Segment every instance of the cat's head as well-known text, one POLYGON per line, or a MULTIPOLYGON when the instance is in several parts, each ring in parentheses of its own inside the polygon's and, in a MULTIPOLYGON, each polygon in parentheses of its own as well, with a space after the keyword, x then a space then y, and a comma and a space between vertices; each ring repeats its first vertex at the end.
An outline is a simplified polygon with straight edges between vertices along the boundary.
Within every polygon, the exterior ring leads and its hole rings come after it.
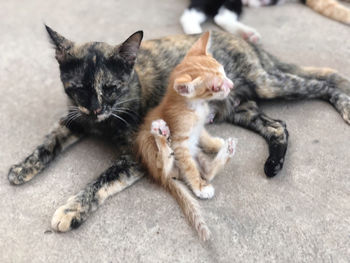
POLYGON ((224 70, 223 66, 208 53, 208 49, 210 44, 210 36, 209 32, 206 32, 198 39, 190 49, 181 63, 174 69, 173 76, 174 88, 177 93, 189 99, 217 100, 221 100, 227 97, 233 87, 232 80, 228 79, 224 70))
POLYGON ((76 106, 81 116, 97 121, 102 121, 114 115, 119 115, 122 107, 127 103, 132 103, 129 92, 128 84, 133 72, 133 68, 137 54, 143 35, 142 31, 136 32, 120 45, 113 46, 100 42, 95 42, 79 45, 67 39, 50 28, 46 26, 47 31, 56 49, 56 58, 59 64, 61 81, 63 82, 64 89, 74 106, 76 106))

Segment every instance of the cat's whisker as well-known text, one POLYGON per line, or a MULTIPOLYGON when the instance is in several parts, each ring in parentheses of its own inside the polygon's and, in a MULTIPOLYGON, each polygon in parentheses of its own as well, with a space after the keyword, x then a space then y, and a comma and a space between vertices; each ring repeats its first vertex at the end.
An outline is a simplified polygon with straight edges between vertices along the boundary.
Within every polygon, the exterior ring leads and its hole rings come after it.
POLYGON ((139 98, 133 98, 131 99, 126 100, 122 101, 121 101, 115 104, 114 106, 117 106, 124 103, 132 101, 137 101, 141 99, 139 98))
POLYGON ((124 109, 117 108, 119 109, 115 109, 114 108, 113 113, 114 111, 123 113, 127 114, 132 117, 134 117, 138 119, 140 119, 140 118, 136 112, 132 111, 131 110, 127 111, 129 109, 122 110, 124 109))
POLYGON ((131 126, 130 125, 126 120, 114 113, 112 113, 112 117, 113 116, 119 119, 124 122, 127 126, 131 126))

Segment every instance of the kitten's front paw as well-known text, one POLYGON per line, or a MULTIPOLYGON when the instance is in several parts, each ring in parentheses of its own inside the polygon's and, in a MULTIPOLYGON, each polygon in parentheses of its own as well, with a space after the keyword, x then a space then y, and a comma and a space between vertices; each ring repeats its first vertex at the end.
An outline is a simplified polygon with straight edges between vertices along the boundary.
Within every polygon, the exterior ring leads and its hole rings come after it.
POLYGON ((195 195, 199 198, 204 199, 210 199, 214 196, 215 192, 215 190, 213 186, 209 184, 204 186, 200 188, 202 189, 194 189, 193 191, 195 195))
POLYGON ((55 212, 51 221, 51 228, 58 232, 66 232, 72 229, 79 227, 83 221, 82 216, 82 208, 80 202, 74 201, 74 198, 68 199, 68 203, 58 208, 55 212))
POLYGON ((34 177, 38 172, 37 170, 28 168, 21 164, 16 164, 18 165, 13 165, 10 169, 8 173, 8 179, 11 184, 15 185, 19 185, 24 183, 28 181, 34 177))
POLYGON ((164 120, 160 119, 152 122, 151 127, 151 132, 153 135, 160 136, 158 135, 163 136, 167 138, 170 136, 170 132, 169 128, 164 120))

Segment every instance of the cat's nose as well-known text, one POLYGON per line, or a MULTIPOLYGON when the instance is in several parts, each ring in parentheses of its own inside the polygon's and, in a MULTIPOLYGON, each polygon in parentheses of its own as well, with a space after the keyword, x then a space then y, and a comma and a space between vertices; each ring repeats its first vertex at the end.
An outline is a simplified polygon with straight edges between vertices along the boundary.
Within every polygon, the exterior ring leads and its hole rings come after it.
POLYGON ((93 111, 96 116, 98 114, 101 113, 102 110, 103 109, 99 108, 93 111))

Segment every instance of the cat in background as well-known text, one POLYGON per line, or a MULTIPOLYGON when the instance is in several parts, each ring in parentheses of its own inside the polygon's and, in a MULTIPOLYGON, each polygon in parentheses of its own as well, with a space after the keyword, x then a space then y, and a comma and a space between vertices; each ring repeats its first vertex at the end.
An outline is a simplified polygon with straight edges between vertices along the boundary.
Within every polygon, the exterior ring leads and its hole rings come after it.
MULTIPOLYGON (((338 2, 340 1, 332 0, 299 0, 304 4, 305 4, 315 11, 329 18, 334 20, 345 24, 350 25, 350 9, 343 5, 338 2)), ((242 4, 249 6, 256 7, 279 4, 285 2, 285 0, 242 0, 242 4)), ((350 0, 344 0, 342 1, 350 2, 350 0)))
MULTIPOLYGON (((191 0, 189 7, 184 11, 180 19, 181 26, 186 34, 197 34, 203 32, 200 25, 209 18, 213 18, 214 21, 218 26, 227 31, 253 43, 259 42, 261 36, 255 29, 244 24, 239 21, 238 20, 242 13, 243 6, 256 7, 274 5, 283 3, 286 0, 206 0, 191 0)), ((345 24, 350 25, 350 9, 342 5, 337 0, 300 0, 300 1, 319 13, 329 18, 345 24)), ((350 0, 343 0, 349 2, 350 0)))
POLYGON ((145 119, 136 138, 136 152, 144 166, 155 180, 167 189, 176 198, 188 220, 195 228, 203 242, 209 238, 210 232, 201 215, 198 204, 181 181, 185 182, 197 197, 204 199, 212 198, 214 194, 214 188, 209 182, 214 178, 216 174, 234 154, 235 140, 230 138, 225 141, 221 138, 211 137, 205 129, 204 125, 210 113, 208 102, 212 100, 222 100, 226 98, 233 87, 232 81, 227 78, 223 66, 207 53, 207 46, 209 42, 209 32, 205 32, 190 49, 181 63, 177 65, 171 74, 167 90, 160 104, 146 115, 145 119), (213 160, 209 160, 205 153, 218 153, 213 160))
POLYGON ((238 19, 242 13, 243 5, 241 0, 191 0, 189 7, 185 10, 180 19, 181 24, 185 33, 188 34, 197 34, 202 32, 200 24, 204 22, 208 18, 213 18, 214 22, 220 27, 227 31, 251 42, 256 43, 260 40, 261 36, 256 30, 238 21, 238 19))

